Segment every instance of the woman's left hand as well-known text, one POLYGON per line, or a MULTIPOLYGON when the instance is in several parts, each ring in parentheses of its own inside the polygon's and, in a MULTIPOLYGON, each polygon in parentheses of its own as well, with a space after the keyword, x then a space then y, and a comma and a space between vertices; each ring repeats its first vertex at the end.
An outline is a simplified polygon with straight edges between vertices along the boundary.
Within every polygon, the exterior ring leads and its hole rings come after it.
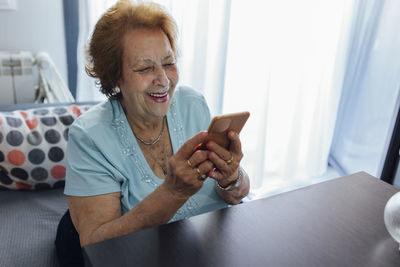
POLYGON ((209 156, 209 160, 216 166, 213 170, 209 172, 209 177, 213 178, 218 182, 220 186, 225 187, 232 183, 238 179, 238 168, 243 155, 241 147, 241 142, 238 134, 231 130, 228 134, 228 138, 231 140, 230 145, 228 150, 213 141, 208 141, 206 145, 208 150, 210 151, 209 156))

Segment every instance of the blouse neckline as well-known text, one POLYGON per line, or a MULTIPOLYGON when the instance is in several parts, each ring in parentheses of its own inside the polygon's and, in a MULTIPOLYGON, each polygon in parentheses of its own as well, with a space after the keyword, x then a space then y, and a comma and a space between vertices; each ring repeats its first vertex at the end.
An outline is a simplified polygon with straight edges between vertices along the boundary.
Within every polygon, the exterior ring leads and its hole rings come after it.
MULTIPOLYGON (((133 134, 128 121, 126 115, 123 110, 121 103, 118 100, 114 102, 117 106, 117 113, 114 120, 118 121, 123 125, 125 129, 123 130, 124 134, 121 136, 121 140, 126 141, 121 145, 125 146, 128 151, 132 151, 132 153, 128 153, 129 156, 134 156, 135 163, 138 164, 139 169, 141 169, 142 177, 142 181, 152 184, 153 187, 156 187, 161 184, 164 180, 156 176, 153 171, 150 167, 136 139, 133 134)), ((175 97, 172 100, 171 104, 166 116, 168 125, 168 130, 172 146, 172 151, 174 155, 183 143, 183 128, 180 122, 176 108, 176 102, 175 97)))
MULTIPOLYGON (((165 180, 156 176, 150 167, 134 136, 122 107, 122 106, 118 100, 113 100, 112 103, 114 111, 113 128, 116 130, 123 148, 123 154, 128 157, 132 157, 133 161, 137 167, 140 174, 140 180, 152 188, 154 190, 165 180)), ((171 103, 167 116, 168 129, 172 146, 173 153, 175 154, 184 143, 184 128, 179 114, 177 110, 176 94, 171 103)), ((187 200, 183 206, 179 209, 171 220, 174 221, 195 215, 200 208, 195 196, 193 196, 187 200)))

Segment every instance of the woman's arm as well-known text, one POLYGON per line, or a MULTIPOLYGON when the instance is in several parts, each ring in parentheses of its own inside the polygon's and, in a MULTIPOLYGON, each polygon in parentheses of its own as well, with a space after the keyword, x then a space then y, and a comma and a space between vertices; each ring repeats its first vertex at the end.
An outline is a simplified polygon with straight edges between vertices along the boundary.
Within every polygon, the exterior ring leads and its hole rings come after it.
POLYGON ((182 195, 176 194, 167 188, 163 182, 154 192, 150 194, 142 201, 128 212, 121 217, 120 192, 88 197, 82 197, 68 196, 67 198, 72 220, 79 234, 81 246, 83 246, 144 229, 150 227, 160 225, 168 222, 188 198, 182 195))
POLYGON ((128 212, 121 217, 121 203, 120 199, 121 195, 119 192, 95 196, 85 197, 67 196, 68 203, 73 223, 79 234, 81 245, 82 246, 144 229, 150 227, 166 223, 170 220, 179 208, 186 202, 189 197, 197 192, 202 187, 204 180, 198 179, 198 174, 196 170, 187 165, 187 161, 189 160, 198 166, 202 173, 207 173, 211 170, 213 165, 208 159, 208 151, 193 151, 196 145, 205 141, 208 133, 202 132, 189 139, 169 161, 169 170, 164 182, 143 200, 128 212))

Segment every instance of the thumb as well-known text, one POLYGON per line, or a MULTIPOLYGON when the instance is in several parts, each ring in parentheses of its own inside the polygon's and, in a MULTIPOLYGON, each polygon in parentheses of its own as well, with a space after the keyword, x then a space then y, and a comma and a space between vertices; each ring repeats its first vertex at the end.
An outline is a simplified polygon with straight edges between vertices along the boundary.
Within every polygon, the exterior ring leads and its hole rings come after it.
POLYGON ((207 141, 208 135, 208 133, 206 132, 199 132, 191 138, 186 141, 179 150, 176 154, 177 156, 182 158, 185 159, 191 156, 197 146, 198 145, 207 141))

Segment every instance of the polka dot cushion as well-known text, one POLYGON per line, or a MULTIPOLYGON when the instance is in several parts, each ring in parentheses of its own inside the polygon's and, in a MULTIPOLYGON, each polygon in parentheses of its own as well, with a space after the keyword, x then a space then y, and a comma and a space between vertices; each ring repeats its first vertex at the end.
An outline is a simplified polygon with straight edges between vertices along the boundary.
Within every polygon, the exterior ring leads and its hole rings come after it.
POLYGON ((65 105, 67 106, 41 107, 36 109, 20 110, 9 112, 0 112, 0 190, 18 190, 22 189, 26 190, 47 189, 58 187, 63 187, 65 182, 66 162, 65 156, 66 146, 68 139, 68 130, 73 121, 82 113, 89 109, 93 105, 65 105))

